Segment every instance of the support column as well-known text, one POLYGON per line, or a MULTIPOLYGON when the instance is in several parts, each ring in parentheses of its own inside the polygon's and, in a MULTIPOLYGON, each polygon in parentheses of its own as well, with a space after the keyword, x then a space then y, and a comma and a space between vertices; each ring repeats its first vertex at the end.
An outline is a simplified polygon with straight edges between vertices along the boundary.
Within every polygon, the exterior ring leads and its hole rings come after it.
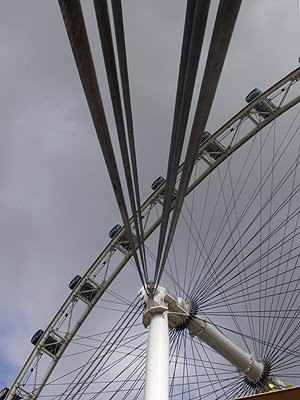
POLYGON ((145 400, 169 400, 169 343, 168 320, 167 310, 162 313, 154 314, 151 319, 148 338, 146 367, 145 390, 145 400))

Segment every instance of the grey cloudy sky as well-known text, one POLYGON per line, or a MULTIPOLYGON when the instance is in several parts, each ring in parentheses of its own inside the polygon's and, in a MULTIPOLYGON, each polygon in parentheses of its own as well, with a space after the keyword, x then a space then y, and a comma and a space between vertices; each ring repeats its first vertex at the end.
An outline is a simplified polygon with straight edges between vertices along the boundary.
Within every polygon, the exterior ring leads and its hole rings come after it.
MULTIPOLYGON (((77 272, 83 273, 106 245, 110 228, 122 219, 114 202, 113 194, 81 86, 57 2, 53 0, 0 1, 1 106, 0 111, 0 221, 1 225, 0 254, 1 263, 0 300, 1 317, 0 332, 0 387, 9 386, 31 350, 30 338, 37 329, 46 326, 68 294, 68 282, 77 272)), ((124 0, 123 4, 140 181, 142 200, 149 195, 152 181, 166 170, 184 18, 185 2, 177 0, 124 0)), ((298 0, 244 0, 228 54, 207 130, 213 132, 244 106, 245 95, 254 87, 266 89, 298 66, 300 22, 298 0)), ((92 1, 82 0, 98 73, 100 86, 115 143, 115 131, 112 120, 92 1)), ((218 2, 212 0, 212 11, 218 2)), ((204 46, 206 51, 209 43, 207 38, 204 46)), ((202 59, 199 72, 205 64, 202 59)))

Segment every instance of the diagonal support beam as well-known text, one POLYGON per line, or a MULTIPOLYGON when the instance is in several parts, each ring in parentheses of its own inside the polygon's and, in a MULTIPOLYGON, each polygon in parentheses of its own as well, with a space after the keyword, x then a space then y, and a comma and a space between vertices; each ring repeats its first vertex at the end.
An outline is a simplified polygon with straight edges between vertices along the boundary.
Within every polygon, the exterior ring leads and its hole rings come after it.
POLYGON ((207 60, 199 96, 194 119, 185 159, 184 167, 182 173, 176 201, 162 260, 157 281, 158 286, 175 232, 192 172, 198 149, 200 145, 216 92, 223 67, 231 39, 241 4, 241 0, 220 0, 207 60))
MULTIPOLYGON (((115 195, 116 200, 121 214, 126 231, 137 265, 139 265, 135 249, 135 245, 130 226, 129 219, 121 183, 113 148, 110 136, 97 78, 86 29, 83 15, 81 5, 79 0, 58 0, 61 11, 70 43, 81 81, 85 94, 99 142, 102 151, 115 195)), ((144 285, 144 278, 139 268, 138 271, 142 282, 144 285)))

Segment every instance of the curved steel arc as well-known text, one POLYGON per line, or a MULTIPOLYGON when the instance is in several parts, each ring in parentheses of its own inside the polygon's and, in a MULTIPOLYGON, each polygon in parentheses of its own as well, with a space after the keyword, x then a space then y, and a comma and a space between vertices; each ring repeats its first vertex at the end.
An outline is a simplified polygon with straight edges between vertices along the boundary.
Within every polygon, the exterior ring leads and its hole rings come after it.
MULTIPOLYGON (((265 127, 276 118, 284 113, 300 102, 300 95, 283 107, 267 121, 263 121, 260 125, 253 129, 237 143, 233 146, 226 149, 226 153, 222 156, 214 163, 189 186, 187 190, 186 195, 190 193, 195 187, 199 185, 199 183, 205 179, 212 170, 218 167, 224 160, 226 158, 232 154, 237 150, 252 137, 265 127)), ((181 165, 180 169, 184 167, 181 165)))
MULTIPOLYGON (((13 384, 5 400, 12 400, 16 392, 21 393, 24 399, 30 399, 38 397, 59 360, 74 336, 99 300, 132 256, 132 251, 124 250, 119 243, 126 232, 124 227, 118 234, 106 247, 86 272, 77 286, 68 297, 43 334, 39 342, 35 347, 13 384), (45 352, 49 359, 49 364, 42 377, 39 381, 35 380, 30 391, 26 387, 26 376, 32 374, 34 370, 38 368, 41 357, 45 352), (55 356, 43 348, 50 333, 54 335, 61 345, 55 356), (92 301, 88 301, 81 295, 81 291, 87 282, 95 287, 96 293, 92 301), (72 320, 73 311, 79 301, 87 306, 76 321, 72 320), (112 260, 118 250, 124 254, 123 260, 115 267, 112 260), (64 323, 68 324, 63 334, 58 331, 64 323)), ((267 118, 257 123, 252 121, 254 113, 253 108, 268 96, 274 93, 288 83, 295 83, 299 81, 300 73, 300 68, 298 68, 260 96, 239 112, 210 137, 206 142, 201 144, 198 151, 198 160, 204 161, 208 166, 204 172, 194 180, 187 190, 186 195, 189 193, 229 156, 237 150, 248 140, 277 117, 281 115, 295 105, 300 102, 300 94, 284 105, 277 109, 267 118), (221 155, 217 160, 212 159, 206 150, 209 144, 217 140, 221 155), (251 121, 254 126, 252 130, 248 131, 237 141, 237 131, 240 130, 246 120, 251 121)), ((150 215, 155 205, 162 204, 165 187, 165 181, 144 203, 141 208, 144 219, 145 241, 160 224, 162 216, 156 217, 155 221, 150 223, 150 215)), ((129 224, 134 231, 134 222, 132 217, 129 224)), ((178 170, 179 175, 183 168, 183 163, 178 170)), ((173 202, 172 209, 175 207, 173 202)), ((280 91, 284 93, 285 89, 280 91)))

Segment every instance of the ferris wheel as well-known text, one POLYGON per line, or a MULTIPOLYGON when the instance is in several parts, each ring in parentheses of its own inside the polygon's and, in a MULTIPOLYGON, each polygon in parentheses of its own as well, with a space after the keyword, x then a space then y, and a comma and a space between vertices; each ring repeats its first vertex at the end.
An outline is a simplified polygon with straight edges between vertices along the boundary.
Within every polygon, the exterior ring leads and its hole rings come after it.
MULTIPOLYGON (((134 217, 129 220, 133 240, 128 237, 128 231, 118 223, 109 233, 111 241, 84 274, 74 274, 66 284, 69 295, 49 325, 36 332, 32 337, 33 351, 10 389, 0 393, 1 400, 42 398, 61 399, 141 399, 147 391, 147 399, 157 398, 153 383, 161 377, 168 385, 159 387, 171 399, 231 399, 239 396, 297 385, 299 381, 299 277, 299 163, 300 159, 299 122, 299 89, 300 71, 299 67, 263 93, 256 88, 246 97, 247 105, 215 132, 207 132, 203 134, 177 227, 160 281, 157 287, 150 279, 145 288, 141 283, 136 264, 132 259, 134 246, 139 251, 138 230, 134 217), (168 332, 169 347, 156 348, 152 367, 147 366, 148 329, 152 322, 165 326, 155 332, 168 332), (168 380, 164 379, 165 367, 159 366, 161 358, 168 361, 168 380), (153 369, 153 375, 145 389, 145 375, 153 369)), ((140 207, 146 258, 155 264, 158 233, 163 217, 167 181, 161 176, 154 180, 148 199, 140 207)), ((184 164, 176 171, 176 184, 171 196, 171 210, 175 208, 184 164)))
MULTIPOLYGON (((170 330, 170 398, 231 398, 257 392, 257 386, 249 377, 246 370, 231 363, 221 351, 211 347, 197 332, 189 332, 190 319, 198 315, 203 325, 198 331, 205 331, 205 324, 223 335, 249 355, 249 360, 264 365, 259 384, 264 392, 264 385, 296 385, 299 380, 299 211, 299 110, 290 109, 300 101, 299 88, 300 69, 298 68, 272 87, 259 95, 215 133, 207 135, 201 145, 179 224, 180 235, 174 237, 172 248, 161 284, 168 292, 170 320, 174 317, 173 326, 170 330), (182 319, 175 316, 183 313, 188 304, 187 315, 182 319)), ((47 328, 36 333, 32 339, 34 349, 11 389, 11 398, 34 398, 38 396, 55 399, 72 398, 143 398, 146 362, 147 332, 142 322, 145 302, 139 295, 140 285, 135 265, 131 260, 132 252, 124 230, 120 225, 111 234, 112 240, 82 277, 77 274, 70 283, 71 293, 47 328), (84 324, 88 316, 89 324, 89 333, 85 332, 84 324)), ((162 178, 154 183, 155 190, 141 206, 148 258, 154 258, 152 238, 161 221, 162 207, 166 182, 162 178)), ((135 233, 134 223, 131 218, 131 230, 135 233)), ((182 165, 178 172, 178 181, 182 170, 182 165)))

